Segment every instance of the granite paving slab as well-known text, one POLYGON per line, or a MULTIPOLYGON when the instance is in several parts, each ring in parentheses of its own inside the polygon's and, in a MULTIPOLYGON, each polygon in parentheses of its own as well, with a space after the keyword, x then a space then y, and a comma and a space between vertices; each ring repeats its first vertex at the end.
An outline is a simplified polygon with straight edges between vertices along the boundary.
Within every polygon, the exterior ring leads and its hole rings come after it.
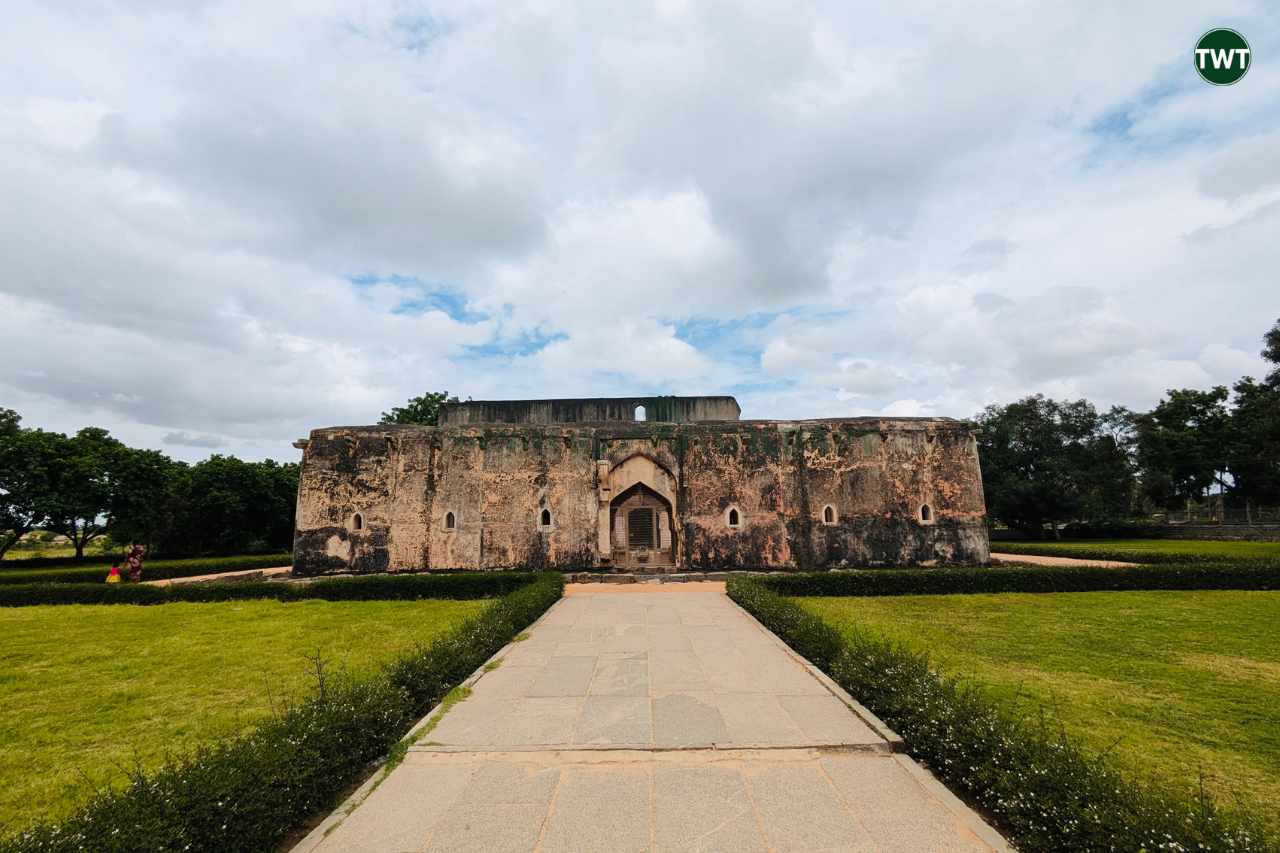
POLYGON ((367 784, 299 845, 294 853, 338 853, 342 851, 785 851, 789 850, 1008 851, 1002 838, 913 761, 894 752, 900 742, 878 720, 731 602, 716 584, 653 585, 651 590, 595 584, 577 587, 469 681, 471 696, 453 706, 380 785, 367 784))

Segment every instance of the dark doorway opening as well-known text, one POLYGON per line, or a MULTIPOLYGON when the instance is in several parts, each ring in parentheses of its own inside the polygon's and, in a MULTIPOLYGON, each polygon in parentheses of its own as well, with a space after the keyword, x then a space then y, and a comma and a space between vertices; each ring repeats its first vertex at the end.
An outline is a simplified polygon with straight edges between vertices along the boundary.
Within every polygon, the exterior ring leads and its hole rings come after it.
POLYGON ((628 515, 628 546, 632 548, 652 548, 657 546, 654 537, 655 528, 654 521, 654 509, 647 507, 631 509, 628 515))

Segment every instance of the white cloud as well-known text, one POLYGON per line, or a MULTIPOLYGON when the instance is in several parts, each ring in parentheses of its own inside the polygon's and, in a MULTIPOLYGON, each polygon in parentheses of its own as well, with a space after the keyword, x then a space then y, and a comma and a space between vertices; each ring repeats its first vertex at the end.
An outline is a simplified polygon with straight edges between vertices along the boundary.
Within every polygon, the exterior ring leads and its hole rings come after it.
POLYGON ((889 417, 918 417, 932 414, 930 405, 914 399, 904 399, 893 401, 881 409, 879 414, 889 417))
POLYGON ((225 440, 217 436, 209 435, 194 435, 183 432, 171 432, 164 435, 162 440, 166 444, 200 448, 215 449, 225 446, 225 440))
POLYGON ((1277 310, 1280 115, 1273 99, 1280 72, 1261 63, 1236 87, 1208 87, 1194 78, 1188 51, 1206 27, 1230 18, 1261 54, 1280 46, 1280 31, 1262 2, 1236 0, 1208 14, 1191 1, 1092 8, 996 3, 953 8, 914 2, 874 10, 818 3, 752 5, 674 2, 612 6, 376 0, 366 4, 202 2, 77 9, 24 1, 7 10, 0 46, 8 72, 0 81, 0 341, 0 402, 53 429, 103 424, 127 439, 193 459, 212 448, 292 459, 289 442, 313 426, 375 420, 381 411, 429 388, 482 397, 664 392, 738 394, 748 417, 894 413, 961 415, 1035 391, 1143 407, 1169 387, 1214 385, 1265 371, 1255 353, 1277 310))
POLYGON ((35 97, 27 100, 25 118, 42 134, 46 142, 53 148, 74 149, 81 148, 93 141, 98 133, 101 121, 110 111, 106 105, 93 101, 69 100, 35 97))

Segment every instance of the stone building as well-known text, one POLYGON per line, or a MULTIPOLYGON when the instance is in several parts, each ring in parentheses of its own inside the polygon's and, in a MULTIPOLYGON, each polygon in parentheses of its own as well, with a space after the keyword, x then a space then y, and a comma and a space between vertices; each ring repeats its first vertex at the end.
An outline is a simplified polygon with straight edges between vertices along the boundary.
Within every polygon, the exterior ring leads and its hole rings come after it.
POLYGON ((740 408, 732 397, 642 397, 457 403, 444 407, 439 427, 387 425, 317 429, 296 444, 303 452, 293 563, 299 573, 435 569, 494 569, 518 566, 635 571, 705 570, 732 567, 816 568, 865 565, 987 562, 989 551, 976 441, 971 426, 949 418, 839 418, 791 421, 739 420, 740 408))

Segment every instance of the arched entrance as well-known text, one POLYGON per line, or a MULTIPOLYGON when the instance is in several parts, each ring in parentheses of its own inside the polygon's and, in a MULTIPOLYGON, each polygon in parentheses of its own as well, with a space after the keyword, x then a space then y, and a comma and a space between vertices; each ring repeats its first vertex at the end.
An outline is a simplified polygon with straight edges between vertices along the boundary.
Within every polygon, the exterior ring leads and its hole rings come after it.
POLYGON ((617 569, 659 569, 675 567, 679 551, 679 531, 677 527, 676 478, 662 463, 645 453, 634 453, 621 462, 611 465, 605 460, 598 461, 599 512, 598 527, 600 556, 617 569))
POLYGON ((672 528, 672 508, 666 499, 643 484, 637 483, 615 497, 610 506, 610 537, 612 564, 622 568, 674 567, 674 554, 672 528))

